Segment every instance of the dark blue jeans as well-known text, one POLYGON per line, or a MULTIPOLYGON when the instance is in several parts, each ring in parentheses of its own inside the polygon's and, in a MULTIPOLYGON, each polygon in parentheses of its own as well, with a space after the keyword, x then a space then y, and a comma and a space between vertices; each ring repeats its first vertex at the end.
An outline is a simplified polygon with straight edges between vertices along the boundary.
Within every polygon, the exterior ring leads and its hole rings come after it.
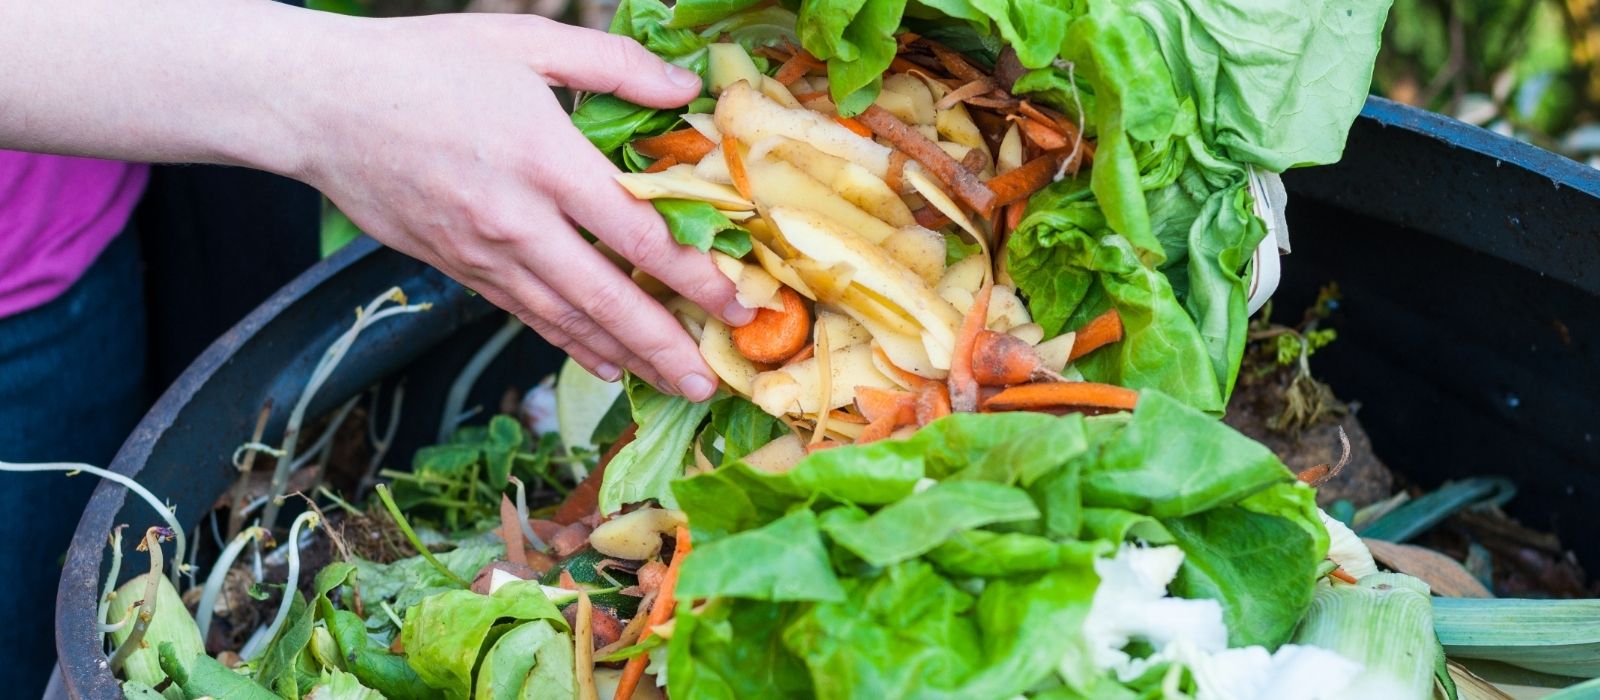
MULTIPOLYGON (((80 280, 60 297, 43 306, 0 320, 0 460, 12 462, 83 462, 106 467, 145 410, 146 324, 142 267, 137 236, 127 230, 108 247, 80 280)), ((63 556, 96 479, 86 475, 69 478, 60 473, 0 474, 0 643, 0 696, 19 698, 39 698, 55 660, 53 612, 63 556)))

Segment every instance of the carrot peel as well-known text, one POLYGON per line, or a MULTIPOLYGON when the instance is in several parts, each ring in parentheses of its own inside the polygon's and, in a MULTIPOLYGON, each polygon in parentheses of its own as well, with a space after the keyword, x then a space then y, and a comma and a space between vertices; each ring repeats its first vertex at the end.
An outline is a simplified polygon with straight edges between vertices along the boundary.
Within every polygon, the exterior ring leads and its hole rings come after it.
POLYGON ((1133 410, 1137 404, 1138 393, 1134 390, 1107 384, 1088 382, 1043 382, 1015 386, 1005 389, 984 402, 984 410, 992 411, 1040 410, 1082 408, 1122 410, 1133 410))
POLYGON ((1120 316, 1114 307, 1092 320, 1077 332, 1073 347, 1068 360, 1075 360, 1101 347, 1120 341, 1123 337, 1124 331, 1120 316))
POLYGON ((978 382, 973 374, 973 351, 979 332, 983 330, 987 319, 989 303, 993 290, 993 281, 985 283, 969 309, 960 330, 951 359, 948 381, 951 409, 956 412, 975 412, 978 407, 978 382))
POLYGON ((697 163, 717 145, 691 127, 637 140, 633 142, 633 148, 645 157, 659 159, 671 157, 680 163, 697 163))
MULTIPOLYGON (((675 588, 683 560, 692 549, 689 531, 681 525, 676 529, 674 554, 662 581, 655 600, 649 610, 643 635, 647 635, 653 628, 666 622, 676 607, 675 588)), ((641 680, 648 663, 648 654, 641 654, 628 659, 614 695, 614 700, 630 700, 641 680)))
POLYGON ((779 292, 783 308, 781 312, 765 308, 757 309, 755 319, 746 325, 732 329, 731 334, 735 347, 748 359, 759 363, 776 364, 791 358, 804 349, 809 339, 811 318, 802 298, 798 293, 787 287, 780 287, 779 292))

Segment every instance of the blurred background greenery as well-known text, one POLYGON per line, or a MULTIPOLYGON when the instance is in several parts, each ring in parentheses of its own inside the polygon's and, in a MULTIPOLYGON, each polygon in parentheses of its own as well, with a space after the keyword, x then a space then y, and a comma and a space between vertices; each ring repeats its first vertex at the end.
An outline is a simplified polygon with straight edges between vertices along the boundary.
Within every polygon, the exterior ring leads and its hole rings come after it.
MULTIPOLYGON (((1600 0, 1394 0, 1373 82, 1373 94, 1433 110, 1557 152, 1600 169, 1600 0)), ((608 25, 616 0, 309 0, 308 6, 325 11, 372 16, 401 16, 461 11, 531 13, 602 29, 608 25)), ((358 230, 331 205, 324 206, 323 250, 326 255, 360 234, 358 230)))

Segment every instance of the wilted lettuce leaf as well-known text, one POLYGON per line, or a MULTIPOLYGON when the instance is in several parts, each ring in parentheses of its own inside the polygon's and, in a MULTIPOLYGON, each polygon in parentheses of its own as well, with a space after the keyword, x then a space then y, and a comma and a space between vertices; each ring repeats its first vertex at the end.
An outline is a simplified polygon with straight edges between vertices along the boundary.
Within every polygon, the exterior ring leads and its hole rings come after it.
POLYGON ((953 536, 927 554, 928 560, 950 576, 992 578, 1046 572, 1070 565, 1081 565, 1091 562, 1093 556, 1108 556, 1115 552, 1111 542, 1101 541, 1084 542, 1072 540, 1060 541, 1041 536, 1013 532, 1001 533, 984 530, 969 530, 953 536))
POLYGON ((465 700, 473 689, 473 670, 492 627, 502 620, 521 621, 544 620, 565 633, 567 625, 559 610, 548 600, 536 581, 512 581, 487 596, 465 590, 448 591, 428 598, 406 611, 402 636, 408 663, 429 686, 443 691, 448 698, 465 700))
POLYGON ((663 394, 643 382, 630 378, 627 390, 634 420, 638 427, 635 439, 620 450, 606 469, 599 495, 599 511, 604 514, 616 513, 623 505, 656 498, 665 507, 676 507, 670 484, 682 474, 684 463, 698 427, 710 411, 710 403, 696 403, 682 397, 663 394))
POLYGON ((542 619, 518 625, 496 640, 482 661, 477 673, 475 698, 479 700, 552 700, 577 697, 573 638, 542 619))
POLYGON ((1039 512, 1025 491, 1010 486, 980 481, 947 481, 887 506, 863 521, 831 527, 827 531, 833 540, 874 566, 888 566, 920 555, 938 546, 955 534, 989 524, 1037 519, 1039 512))
POLYGON ((1270 450, 1218 421, 1165 395, 1143 391, 1131 422, 1105 444, 1083 473, 1084 504, 1102 508, 1116 508, 1159 518, 1179 517, 1234 503, 1275 484, 1293 481, 1293 476, 1270 450))
POLYGON ((1316 566, 1322 559, 1309 536, 1298 524, 1283 518, 1255 513, 1236 506, 1226 506, 1180 518, 1165 520, 1165 526, 1185 553, 1183 565, 1168 589, 1175 595, 1190 598, 1211 598, 1221 602, 1231 646, 1263 645, 1271 649, 1288 640, 1311 602, 1316 576, 1316 566))
POLYGON ((611 95, 603 94, 592 96, 584 100, 572 114, 572 121, 579 131, 601 152, 609 155, 616 162, 622 164, 620 150, 624 144, 638 137, 661 132, 670 128, 679 120, 676 112, 641 106, 611 95))
POLYGON ((716 595, 769 601, 840 600, 844 595, 824 549, 814 512, 802 508, 767 525, 697 546, 692 557, 686 557, 677 586, 678 594, 689 599, 716 595))

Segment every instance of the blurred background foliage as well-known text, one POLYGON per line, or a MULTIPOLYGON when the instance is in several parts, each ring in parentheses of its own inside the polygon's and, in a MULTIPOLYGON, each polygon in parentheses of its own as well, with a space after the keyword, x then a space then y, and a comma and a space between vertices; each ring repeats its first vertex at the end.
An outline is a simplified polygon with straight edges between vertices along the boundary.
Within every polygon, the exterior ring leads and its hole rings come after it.
MULTIPOLYGON (((1600 169, 1600 0, 1394 0, 1373 82, 1373 93, 1448 115, 1557 152, 1600 169)), ((498 12, 536 14, 600 29, 608 27, 616 0, 307 0, 310 7, 325 11, 368 16, 402 16, 448 12, 498 12)), ((360 233, 335 207, 325 206, 323 249, 327 255, 360 233)))

